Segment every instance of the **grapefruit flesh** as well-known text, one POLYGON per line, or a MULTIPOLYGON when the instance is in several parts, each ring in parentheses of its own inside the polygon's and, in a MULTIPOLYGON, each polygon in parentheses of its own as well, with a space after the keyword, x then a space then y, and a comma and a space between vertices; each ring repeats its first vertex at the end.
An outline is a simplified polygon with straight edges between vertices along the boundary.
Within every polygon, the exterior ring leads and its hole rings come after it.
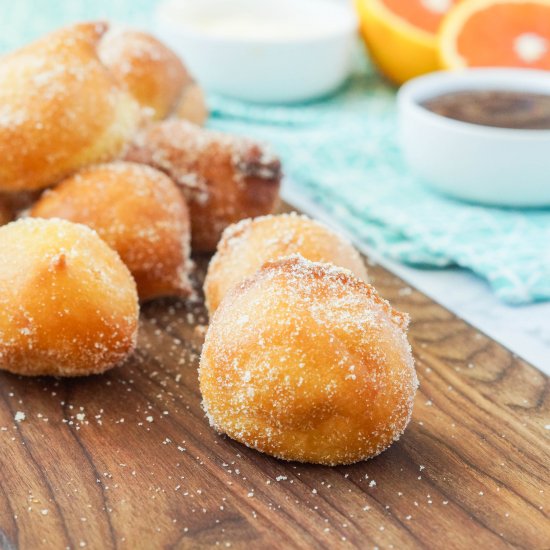
POLYGON ((437 33, 440 24, 443 17, 458 0, 381 0, 384 5, 393 13, 417 28, 433 34, 437 33))
POLYGON ((440 39, 440 47, 442 63, 446 68, 475 67, 520 67, 536 69, 550 70, 550 0, 529 1, 511 0, 467 0, 450 14, 443 24, 440 39))

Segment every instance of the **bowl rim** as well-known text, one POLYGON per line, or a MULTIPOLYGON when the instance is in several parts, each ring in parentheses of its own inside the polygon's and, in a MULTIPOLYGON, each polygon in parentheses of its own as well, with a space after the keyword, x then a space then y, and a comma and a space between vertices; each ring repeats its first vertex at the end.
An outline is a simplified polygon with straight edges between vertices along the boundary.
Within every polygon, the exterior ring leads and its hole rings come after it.
MULTIPOLYGON (((175 9, 179 9, 192 2, 195 8, 206 9, 213 4, 221 4, 220 0, 201 0, 195 3, 191 0, 164 0, 157 5, 154 16, 157 26, 167 27, 184 37, 220 45, 228 44, 243 45, 268 45, 280 46, 286 44, 308 44, 338 37, 346 37, 354 34, 358 31, 359 25, 358 17, 352 7, 333 0, 287 0, 289 5, 299 1, 311 8, 312 14, 320 9, 329 10, 334 14, 339 13, 338 17, 331 20, 333 26, 316 35, 306 35, 302 37, 290 37, 277 38, 272 36, 251 38, 234 36, 218 36, 207 32, 201 31, 199 27, 191 22, 181 21, 175 22, 169 15, 175 9)), ((268 2, 277 9, 281 8, 282 2, 269 2, 269 0, 237 0, 241 2, 253 2, 255 6, 260 8, 268 2)))
POLYGON ((397 96, 398 106, 401 120, 408 113, 426 122, 446 130, 469 135, 473 135, 496 139, 540 141, 550 140, 550 129, 524 129, 493 127, 452 119, 431 111, 423 106, 420 102, 432 97, 455 91, 476 90, 506 90, 544 93, 543 88, 550 96, 550 72, 526 68, 472 68, 454 71, 438 71, 412 79, 403 85, 399 90, 397 96))

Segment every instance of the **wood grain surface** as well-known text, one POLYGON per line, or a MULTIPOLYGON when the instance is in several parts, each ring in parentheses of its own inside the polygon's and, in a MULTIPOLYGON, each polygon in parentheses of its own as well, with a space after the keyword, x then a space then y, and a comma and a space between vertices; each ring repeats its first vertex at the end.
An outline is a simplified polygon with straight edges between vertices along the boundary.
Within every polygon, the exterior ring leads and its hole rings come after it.
MULTIPOLYGON (((143 307, 138 350, 126 364, 104 375, 75 380, 29 379, 0 374, 0 545, 1 549, 78 548, 314 548, 451 549, 550 548, 550 384, 543 374, 380 267, 370 265, 370 276, 382 295, 413 317, 410 335, 421 383, 411 424, 400 441, 378 458, 351 466, 331 468, 277 461, 212 432, 200 406, 196 368, 208 320, 202 304, 163 299, 143 307)), ((197 287, 203 275, 207 258, 197 259, 197 287)))

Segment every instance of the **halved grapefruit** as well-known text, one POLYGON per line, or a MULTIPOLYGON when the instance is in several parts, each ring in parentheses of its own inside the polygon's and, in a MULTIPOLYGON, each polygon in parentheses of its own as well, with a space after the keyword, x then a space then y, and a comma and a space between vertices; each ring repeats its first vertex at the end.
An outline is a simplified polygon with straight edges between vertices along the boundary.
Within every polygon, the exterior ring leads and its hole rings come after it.
POLYGON ((439 39, 439 47, 441 63, 444 68, 453 69, 468 67, 485 67, 489 66, 506 67, 521 67, 550 70, 550 0, 465 0, 449 12, 441 24, 439 39))
POLYGON ((355 0, 361 23, 361 31, 374 62, 389 79, 399 84, 413 77, 439 69, 437 33, 443 17, 459 0, 355 0))

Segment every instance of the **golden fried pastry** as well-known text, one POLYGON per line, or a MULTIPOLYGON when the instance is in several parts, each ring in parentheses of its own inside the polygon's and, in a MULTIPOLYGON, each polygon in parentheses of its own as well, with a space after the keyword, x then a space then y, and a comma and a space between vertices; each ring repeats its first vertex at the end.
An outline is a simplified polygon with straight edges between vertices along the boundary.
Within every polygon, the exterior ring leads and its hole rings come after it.
POLYGON ((142 31, 114 29, 104 35, 99 46, 99 55, 103 63, 134 97, 141 105, 150 109, 152 118, 158 120, 165 118, 177 109, 183 118, 189 117, 193 122, 202 123, 206 117, 204 99, 201 89, 197 88, 182 62, 174 52, 153 36, 142 31), (179 104, 186 98, 183 105, 179 104))
POLYGON ((255 272, 266 262, 294 254, 299 254, 312 262, 327 262, 350 270, 360 279, 367 281, 367 271, 359 254, 349 242, 323 225, 305 216, 292 213, 244 220, 227 228, 223 234, 215 255, 209 265, 204 287, 208 311, 212 314, 217 308, 221 300, 230 288, 255 272))
POLYGON ((136 280, 139 297, 143 300, 172 295, 188 295, 191 289, 188 277, 190 266, 190 227, 187 206, 178 188, 172 180, 164 174, 148 166, 124 162, 116 162, 87 168, 63 182, 53 190, 47 190, 31 210, 31 217, 62 218, 87 225, 95 230, 118 253, 136 280))
POLYGON ((130 273, 117 254, 91 228, 62 220, 45 220, 26 218, 0 227, 0 351, 0 368, 22 375, 78 376, 102 372, 120 363, 135 347, 139 314, 136 287, 130 273))
POLYGON ((410 419, 417 383, 412 354, 406 335, 407 316, 394 311, 389 304, 378 296, 372 286, 358 279, 349 271, 326 264, 312 263, 297 255, 266 264, 251 277, 229 291, 215 314, 208 330, 201 358, 199 375, 204 407, 211 424, 215 429, 250 447, 282 459, 331 465, 352 463, 378 455, 401 436, 410 419))
POLYGON ((0 184, 0 191, 36 190, 47 187, 81 167, 98 161, 109 160, 119 154, 127 141, 135 132, 142 119, 142 110, 130 94, 117 85, 112 76, 97 58, 96 45, 108 26, 101 23, 85 23, 64 28, 0 59, 0 184))
POLYGON ((211 252, 215 249, 223 231, 227 226, 242 219, 272 213, 277 203, 282 168, 278 159, 268 154, 257 144, 243 138, 232 137, 218 132, 209 131, 183 120, 168 120, 152 125, 140 133, 126 154, 126 160, 149 164, 165 172, 180 185, 189 205, 192 231, 192 249, 198 252, 211 252))

